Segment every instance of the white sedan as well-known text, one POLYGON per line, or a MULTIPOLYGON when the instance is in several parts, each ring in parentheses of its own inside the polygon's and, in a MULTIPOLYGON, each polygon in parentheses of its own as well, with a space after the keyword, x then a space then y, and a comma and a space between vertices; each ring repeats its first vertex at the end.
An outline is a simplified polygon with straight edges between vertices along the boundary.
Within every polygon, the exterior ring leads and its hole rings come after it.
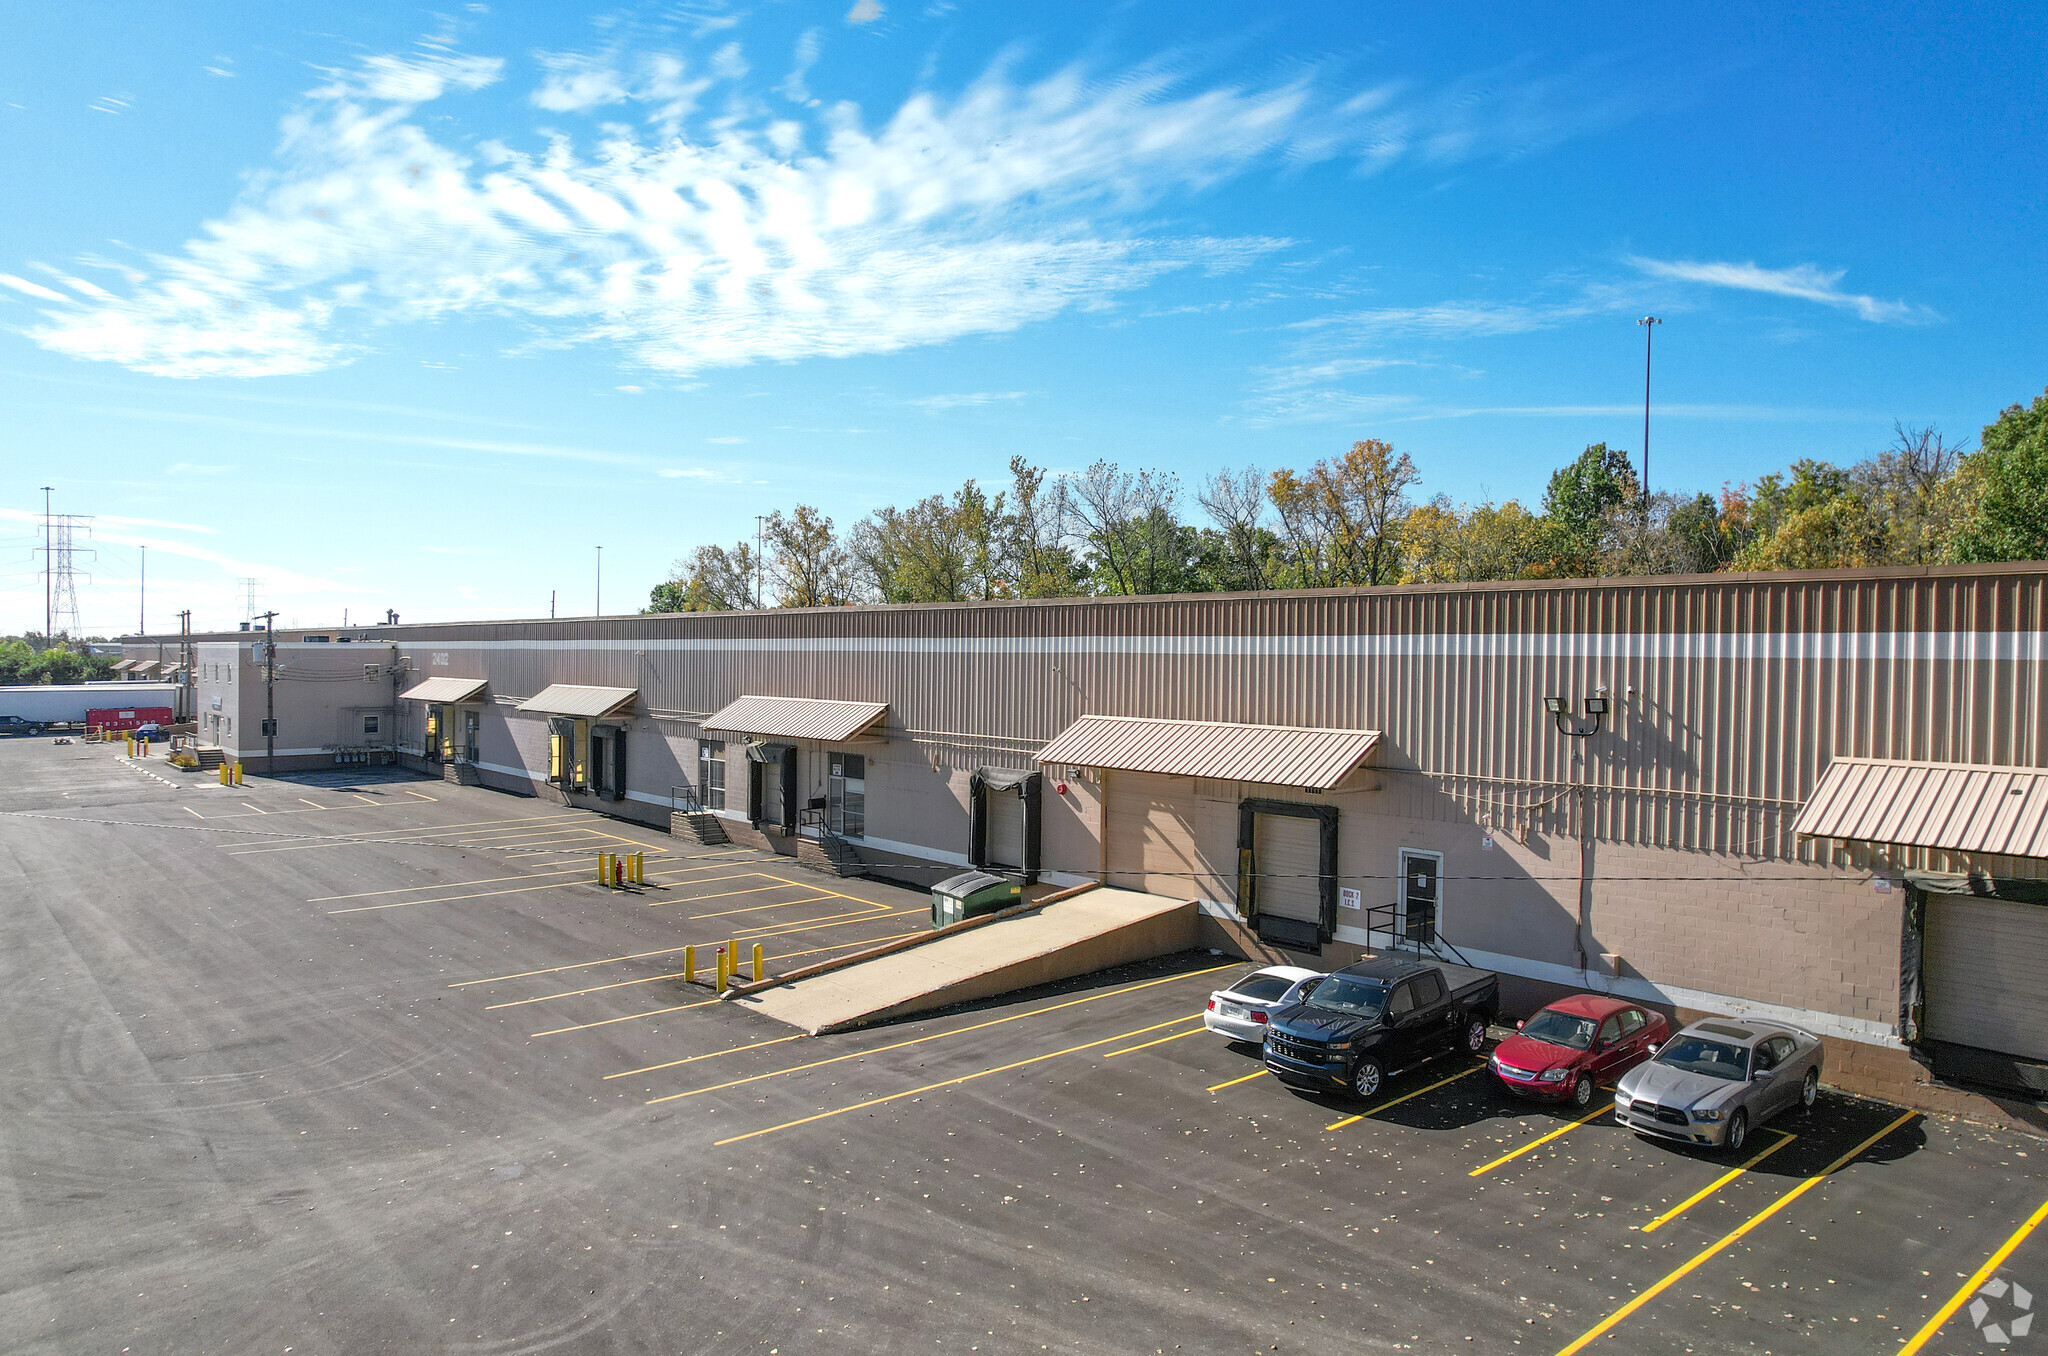
POLYGON ((1294 966, 1275 966, 1251 972, 1228 987, 1211 993, 1204 1015, 1205 1028, 1235 1041, 1260 1043, 1264 1041, 1270 1013, 1305 999, 1326 974, 1294 966))

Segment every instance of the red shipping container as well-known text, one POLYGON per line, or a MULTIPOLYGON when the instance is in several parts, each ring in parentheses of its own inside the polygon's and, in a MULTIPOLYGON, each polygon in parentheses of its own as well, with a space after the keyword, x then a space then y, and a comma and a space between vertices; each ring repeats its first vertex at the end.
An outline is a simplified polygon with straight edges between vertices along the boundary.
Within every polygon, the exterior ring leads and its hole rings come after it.
POLYGON ((137 708, 113 708, 88 710, 85 724, 88 729, 123 731, 132 730, 144 724, 171 724, 173 717, 172 709, 167 707, 141 707, 137 708))

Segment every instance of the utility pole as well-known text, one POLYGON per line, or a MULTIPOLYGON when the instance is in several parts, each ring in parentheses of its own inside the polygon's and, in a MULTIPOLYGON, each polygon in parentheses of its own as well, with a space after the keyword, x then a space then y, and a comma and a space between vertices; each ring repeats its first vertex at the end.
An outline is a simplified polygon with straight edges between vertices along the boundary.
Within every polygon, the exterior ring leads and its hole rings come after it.
POLYGON ((197 721, 196 698, 196 674, 191 652, 191 610, 179 611, 181 641, 180 646, 180 663, 183 677, 182 688, 184 711, 175 714, 180 721, 197 721))
POLYGON ((53 627, 54 598, 53 585, 54 556, 51 521, 51 504, 50 497, 53 487, 45 485, 42 489, 46 496, 45 517, 45 540, 46 619, 43 637, 47 648, 53 627))
POLYGON ((266 740, 266 757, 265 776, 274 775, 276 725, 274 703, 274 689, 276 669, 274 621, 278 614, 272 611, 263 615, 265 623, 266 698, 266 715, 263 728, 266 740))
POLYGON ((1641 491, 1643 498, 1645 519, 1649 510, 1650 480, 1650 442, 1649 438, 1651 371, 1651 343, 1655 325, 1663 323, 1661 319, 1653 316, 1646 316, 1637 323, 1645 330, 1645 372, 1642 477, 1641 491))

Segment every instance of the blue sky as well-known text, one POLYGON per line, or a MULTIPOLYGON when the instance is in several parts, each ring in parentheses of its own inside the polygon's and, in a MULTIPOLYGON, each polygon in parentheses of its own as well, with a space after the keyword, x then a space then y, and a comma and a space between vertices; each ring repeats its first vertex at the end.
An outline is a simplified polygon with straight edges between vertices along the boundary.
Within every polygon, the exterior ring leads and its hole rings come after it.
POLYGON ((41 628, 37 486, 95 523, 81 618, 96 633, 135 626, 140 548, 147 544, 152 625, 189 605, 202 628, 241 620, 246 576, 287 622, 540 615, 589 613, 603 548, 605 611, 630 610, 690 545, 750 536, 754 514, 813 501, 841 522, 975 478, 999 484, 1012 454, 1063 470, 1104 458, 1176 470, 1188 486, 1219 467, 1299 465, 1382 436, 1416 458, 1427 495, 1535 499, 1550 469, 1595 440, 1639 451, 1643 314, 1659 314, 1652 477, 1658 487, 1716 489, 1808 455, 1852 461, 1884 446, 1895 418, 1965 436, 2048 381, 2041 288, 2048 134, 2038 90, 2039 23, 2014 7, 1496 6, 875 3, 412 6, 292 4, 0 8, 0 407, 10 473, 0 489, 0 629, 41 628))

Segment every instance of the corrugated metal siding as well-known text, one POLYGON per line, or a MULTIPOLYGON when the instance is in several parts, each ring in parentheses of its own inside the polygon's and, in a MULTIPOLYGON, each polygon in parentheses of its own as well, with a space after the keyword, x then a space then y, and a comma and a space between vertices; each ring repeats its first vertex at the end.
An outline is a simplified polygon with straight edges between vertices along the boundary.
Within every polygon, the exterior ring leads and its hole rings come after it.
POLYGON ((892 729, 959 767, 1030 754, 1086 713, 1382 731, 1381 762, 1429 814, 1485 818, 1502 828, 1566 829, 1581 780, 1595 836, 1765 856, 1831 853, 1793 840, 1791 817, 1837 756, 2048 767, 2048 568, 2015 566, 1193 597, 537 621, 378 629, 424 671, 435 651, 513 695, 564 682, 638 687, 654 717, 692 724, 742 695, 765 691, 890 704, 892 729), (1546 694, 1579 700, 1605 684, 1615 709, 1596 739, 1559 735, 1541 707, 1546 694))
POLYGON ((1328 789, 1338 783, 1371 753, 1379 740, 1378 731, 1330 730, 1086 715, 1039 751, 1035 759, 1041 763, 1328 789))

